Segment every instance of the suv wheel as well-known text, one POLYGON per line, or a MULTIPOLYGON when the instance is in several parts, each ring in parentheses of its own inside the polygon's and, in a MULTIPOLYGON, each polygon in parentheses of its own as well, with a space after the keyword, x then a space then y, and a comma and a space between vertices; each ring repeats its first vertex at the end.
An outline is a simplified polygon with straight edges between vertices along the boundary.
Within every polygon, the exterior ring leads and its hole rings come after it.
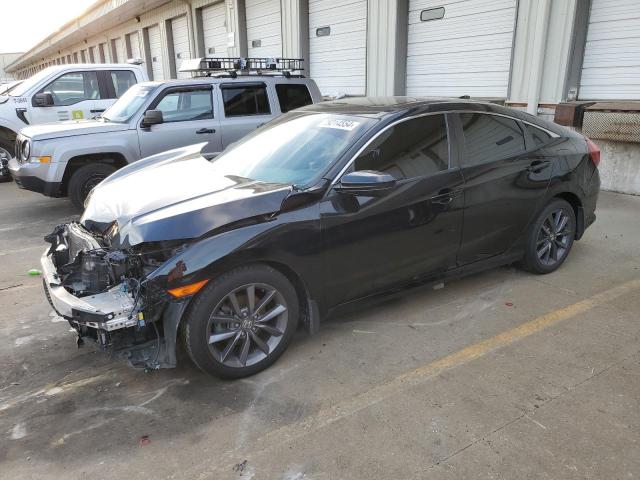
POLYGON ((95 164, 89 164, 81 167, 73 173, 69 182, 68 189, 68 194, 73 205, 80 210, 84 210, 84 203, 90 191, 104 179, 117 170, 114 167, 106 164, 97 163, 95 164))
POLYGON ((530 227, 528 235, 525 256, 521 263, 523 268, 533 273, 544 274, 555 271, 566 259, 573 244, 576 231, 576 221, 574 209, 569 203, 561 199, 555 199, 544 208, 530 227))
POLYGON ((296 329, 298 318, 298 300, 295 289, 285 276, 267 265, 252 265, 234 269, 212 280, 194 299, 184 321, 184 339, 186 348, 193 362, 206 373, 227 378, 239 378, 254 374, 272 365, 288 346, 296 329))

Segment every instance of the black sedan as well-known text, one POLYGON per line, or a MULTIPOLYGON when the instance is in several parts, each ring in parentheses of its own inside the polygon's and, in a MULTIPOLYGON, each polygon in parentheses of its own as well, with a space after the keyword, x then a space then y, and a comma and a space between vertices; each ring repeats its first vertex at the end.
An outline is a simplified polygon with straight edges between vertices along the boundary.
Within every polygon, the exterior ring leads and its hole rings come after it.
POLYGON ((571 130, 502 106, 456 99, 362 98, 317 104, 286 114, 245 138, 212 160, 202 157, 199 145, 168 152, 139 161, 118 171, 92 191, 80 222, 58 226, 46 239, 52 244, 42 258, 46 293, 54 309, 77 330, 79 337, 92 337, 104 348, 124 351, 133 365, 156 368, 176 366, 176 341, 181 338, 193 362, 209 374, 240 378, 266 368, 283 353, 300 323, 315 332, 322 318, 342 305, 410 287, 514 262, 537 274, 551 273, 565 261, 573 244, 593 221, 600 182, 597 168, 600 152, 591 141, 571 130))

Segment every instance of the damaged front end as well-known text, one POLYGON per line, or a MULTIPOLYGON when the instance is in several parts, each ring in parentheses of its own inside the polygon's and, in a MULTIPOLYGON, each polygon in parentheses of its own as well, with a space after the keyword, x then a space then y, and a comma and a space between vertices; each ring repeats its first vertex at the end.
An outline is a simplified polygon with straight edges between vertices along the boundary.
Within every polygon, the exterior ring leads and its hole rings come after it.
POLYGON ((178 323, 186 305, 185 301, 173 301, 167 291, 154 287, 154 283, 145 281, 147 276, 175 254, 181 251, 182 246, 173 242, 157 242, 153 244, 143 244, 127 249, 111 248, 108 237, 92 233, 79 223, 71 223, 57 226, 45 239, 51 246, 42 256, 43 280, 46 296, 56 313, 66 319, 77 332, 79 346, 84 338, 93 339, 104 349, 126 357, 135 366, 156 369, 176 366, 175 347, 178 323))

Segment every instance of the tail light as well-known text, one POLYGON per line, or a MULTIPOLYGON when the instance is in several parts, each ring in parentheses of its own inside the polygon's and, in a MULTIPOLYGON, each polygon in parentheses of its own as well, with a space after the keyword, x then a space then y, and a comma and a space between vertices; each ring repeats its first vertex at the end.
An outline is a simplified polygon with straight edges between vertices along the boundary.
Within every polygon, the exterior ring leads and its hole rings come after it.
POLYGON ((599 147, 593 142, 588 138, 587 139, 587 143, 589 155, 595 167, 598 167, 600 160, 601 153, 599 147))

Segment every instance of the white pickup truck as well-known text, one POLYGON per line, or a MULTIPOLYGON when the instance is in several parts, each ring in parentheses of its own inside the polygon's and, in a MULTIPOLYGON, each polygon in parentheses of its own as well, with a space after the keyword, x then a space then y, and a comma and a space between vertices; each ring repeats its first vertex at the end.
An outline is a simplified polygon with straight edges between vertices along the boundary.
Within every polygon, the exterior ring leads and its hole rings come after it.
POLYGON ((71 64, 48 67, 27 79, 4 95, 0 95, 0 178, 5 170, 9 159, 13 156, 15 139, 20 130, 28 125, 56 122, 70 120, 89 119, 101 114, 105 110, 132 85, 148 80, 145 69, 139 64, 71 64))

